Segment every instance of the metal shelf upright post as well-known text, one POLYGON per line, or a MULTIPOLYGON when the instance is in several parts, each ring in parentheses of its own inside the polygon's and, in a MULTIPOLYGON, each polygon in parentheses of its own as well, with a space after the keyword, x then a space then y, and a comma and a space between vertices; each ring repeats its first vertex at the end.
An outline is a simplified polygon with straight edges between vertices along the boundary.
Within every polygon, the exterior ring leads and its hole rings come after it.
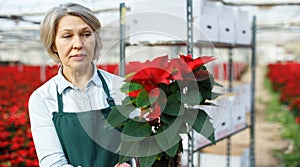
MULTIPOLYGON (((233 88, 232 81, 233 83, 233 61, 232 57, 234 48, 251 48, 251 83, 250 114, 250 124, 248 124, 243 128, 217 140, 216 143, 224 139, 228 139, 227 144, 227 167, 230 167, 231 145, 230 137, 246 129, 250 128, 250 167, 255 167, 255 83, 256 55, 256 18, 254 15, 252 22, 252 39, 251 44, 234 44, 226 43, 212 42, 213 46, 217 48, 227 48, 229 56, 228 62, 229 66, 229 92, 232 92, 233 88)), ((186 0, 187 4, 186 8, 187 10, 187 39, 186 43, 154 43, 144 44, 142 45, 151 46, 159 45, 164 46, 187 46, 187 53, 193 55, 193 47, 196 46, 201 50, 201 47, 207 47, 211 45, 204 41, 199 41, 196 43, 194 43, 193 38, 193 9, 192 0, 186 0)), ((125 74, 125 20, 125 10, 121 8, 126 8, 124 3, 120 5, 120 66, 120 75, 125 74)), ((206 147, 212 145, 210 144, 205 145, 200 148, 194 149, 193 140, 193 132, 190 128, 189 132, 188 145, 188 167, 194 167, 193 160, 193 154, 198 151, 206 147)))
POLYGON ((256 33, 256 16, 253 16, 252 27, 252 39, 251 46, 252 50, 251 65, 251 103, 251 108, 250 115, 251 113, 250 128, 250 167, 255 167, 255 92, 256 74, 256 33))
MULTIPOLYGON (((186 7, 187 11, 187 50, 188 54, 189 54, 193 57, 193 21, 192 22, 193 14, 193 4, 192 0, 187 0, 186 3, 187 3, 186 7)), ((188 167, 193 167, 193 152, 194 148, 193 143, 193 137, 194 139, 193 131, 192 127, 189 127, 188 144, 188 167)))

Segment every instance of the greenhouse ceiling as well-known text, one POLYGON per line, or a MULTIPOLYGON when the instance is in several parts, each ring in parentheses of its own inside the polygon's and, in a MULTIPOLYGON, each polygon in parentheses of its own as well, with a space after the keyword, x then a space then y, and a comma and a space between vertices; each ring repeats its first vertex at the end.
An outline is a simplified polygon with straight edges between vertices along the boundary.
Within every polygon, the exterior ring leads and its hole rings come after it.
MULTIPOLYGON (((69 2, 69 0, 50 0, 52 1, 28 0, 25 3, 18 0, 0 0, 0 43, 16 42, 16 39, 37 40, 39 39, 38 34, 39 25, 45 13, 50 7, 69 2)), ((295 34, 291 37, 299 38, 300 24, 300 0, 210 0, 213 1, 218 1, 226 5, 232 5, 248 11, 250 15, 256 15, 259 29, 261 31, 277 31, 295 34)), ((82 4, 90 8, 102 18, 102 25, 107 19, 105 18, 112 18, 108 15, 113 14, 116 20, 118 15, 117 16, 120 0, 77 0, 74 1, 82 4)), ((126 6, 129 10, 136 2, 149 2, 149 10, 155 8, 163 2, 175 3, 173 0, 126 0, 126 6)))

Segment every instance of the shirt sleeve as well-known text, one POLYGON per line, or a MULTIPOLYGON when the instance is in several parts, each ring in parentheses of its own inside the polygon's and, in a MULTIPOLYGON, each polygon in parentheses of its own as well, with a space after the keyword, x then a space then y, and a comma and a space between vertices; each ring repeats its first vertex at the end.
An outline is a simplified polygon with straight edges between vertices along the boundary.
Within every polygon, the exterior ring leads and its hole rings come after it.
POLYGON ((29 114, 31 126, 31 130, 36 151, 39 161, 40 167, 59 166, 68 166, 68 163, 63 152, 61 145, 54 126, 51 113, 48 110, 42 98, 35 92, 30 97, 28 105, 29 109, 29 114))

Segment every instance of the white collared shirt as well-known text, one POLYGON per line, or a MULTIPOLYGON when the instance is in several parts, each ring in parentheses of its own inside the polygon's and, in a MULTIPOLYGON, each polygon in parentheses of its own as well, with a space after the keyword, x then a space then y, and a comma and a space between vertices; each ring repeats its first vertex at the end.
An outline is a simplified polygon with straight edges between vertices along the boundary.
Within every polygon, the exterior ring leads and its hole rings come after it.
MULTIPOLYGON (((107 96, 103 89, 101 80, 98 76, 96 67, 94 64, 94 74, 86 86, 85 90, 81 90, 65 79, 60 68, 57 75, 52 78, 40 87, 34 91, 30 97, 28 107, 29 105, 29 112, 32 134, 40 166, 42 167, 57 166, 69 166, 65 157, 52 120, 52 112, 58 112, 58 107, 56 85, 57 87, 58 93, 62 94, 63 100, 63 112, 78 112, 102 109, 109 107, 106 98, 107 96)), ((123 84, 124 79, 118 76, 114 75, 100 69, 100 71, 106 82, 110 91, 110 95, 114 98, 116 104, 121 104, 121 102, 126 96, 119 90, 123 84)))

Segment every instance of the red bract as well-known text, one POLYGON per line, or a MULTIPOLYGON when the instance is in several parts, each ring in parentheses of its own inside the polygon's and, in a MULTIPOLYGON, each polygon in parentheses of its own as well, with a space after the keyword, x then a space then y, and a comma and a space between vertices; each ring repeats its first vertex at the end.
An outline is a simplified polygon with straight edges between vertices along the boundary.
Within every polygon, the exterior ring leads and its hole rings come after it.
POLYGON ((162 68, 167 67, 168 63, 168 56, 163 56, 153 59, 152 61, 148 60, 142 63, 143 62, 133 61, 129 62, 127 66, 126 67, 126 73, 128 74, 133 72, 135 73, 142 69, 151 67, 156 68, 162 68))
POLYGON ((171 60, 170 64, 169 71, 172 71, 172 79, 175 80, 195 80, 199 81, 207 79, 209 76, 207 71, 199 69, 202 66, 207 63, 216 59, 217 58, 215 58, 211 56, 205 56, 199 57, 195 59, 192 58, 191 55, 183 56, 185 55, 180 55, 180 58, 176 58, 171 60))
POLYGON ((172 80, 184 80, 188 75, 192 74, 192 70, 184 60, 177 58, 175 59, 173 59, 170 61, 169 72, 170 70, 172 74, 171 77, 172 80))
POLYGON ((157 103, 156 103, 152 106, 152 110, 146 117, 150 119, 151 120, 153 120, 159 118, 161 114, 161 109, 159 104, 157 103))
POLYGON ((130 81, 135 83, 139 83, 140 84, 145 85, 146 90, 150 90, 146 88, 148 87, 154 87, 150 85, 152 85, 165 84, 169 84, 170 82, 170 73, 167 71, 163 69, 161 69, 157 67, 147 67, 142 69, 137 72, 132 76, 125 81, 130 81))
POLYGON ((297 116, 295 119, 296 123, 299 124, 300 124, 300 116, 297 116))
MULTIPOLYGON (((130 76, 130 77, 126 79, 127 82, 131 82, 136 83, 143 85, 144 89, 149 93, 154 89, 158 87, 158 84, 169 84, 170 82, 170 72, 168 72, 168 69, 164 69, 164 67, 167 67, 168 63, 168 56, 163 56, 157 58, 152 61, 147 61, 143 63, 139 62, 129 62, 127 72, 130 76)), ((136 90, 128 94, 132 97, 137 97, 137 96, 140 91, 141 90, 136 90)))
MULTIPOLYGON (((184 93, 179 90, 176 90, 181 88, 174 86, 180 82, 180 87, 191 87, 190 90, 194 90, 197 86, 197 82, 203 81, 209 78, 211 76, 204 66, 207 63, 216 59, 211 56, 204 56, 194 59, 189 55, 185 56, 180 54, 178 58, 168 59, 168 56, 163 56, 156 58, 152 61, 148 60, 144 62, 129 62, 126 67, 127 77, 125 81, 129 83, 136 83, 141 85, 139 89, 133 88, 128 90, 128 95, 134 99, 135 106, 144 107, 150 107, 151 109, 146 111, 151 111, 147 118, 155 119, 160 116, 161 111, 160 107, 156 101, 160 95, 160 91, 157 91, 154 95, 153 90, 159 90, 162 87, 159 86, 165 87, 161 89, 171 89, 169 90, 164 90, 166 94, 170 95, 170 93, 184 93), (140 101, 147 101, 149 97, 150 101, 144 103, 140 101), (146 95, 144 89, 150 95, 146 95), (173 86, 170 86, 172 82, 173 86)), ((172 100, 177 101, 173 97, 172 100)), ((162 101, 161 97, 159 100, 162 101)))
POLYGON ((191 70, 194 70, 199 67, 202 66, 207 63, 212 61, 216 59, 217 58, 215 58, 211 56, 202 56, 195 59, 194 60, 190 54, 186 55, 188 56, 180 55, 180 59, 181 59, 185 62, 186 62, 188 66, 189 66, 191 70))
POLYGON ((151 84, 152 85, 156 85, 162 83, 167 84, 171 83, 169 79, 170 73, 163 67, 167 67, 168 63, 168 56, 163 56, 157 58, 152 61, 147 61, 143 63, 139 62, 129 62, 128 67, 126 70, 127 73, 133 73, 135 74, 126 79, 126 81, 128 81, 143 84, 141 85, 145 85, 146 89, 147 87, 152 88, 151 84))

